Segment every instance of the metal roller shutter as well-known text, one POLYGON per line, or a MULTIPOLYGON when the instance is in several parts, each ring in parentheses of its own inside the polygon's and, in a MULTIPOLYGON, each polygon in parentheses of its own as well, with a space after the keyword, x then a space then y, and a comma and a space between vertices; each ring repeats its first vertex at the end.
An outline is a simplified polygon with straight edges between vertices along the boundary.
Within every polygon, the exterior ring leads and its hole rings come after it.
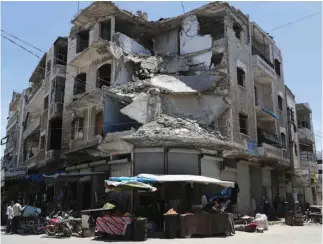
POLYGON ((237 165, 237 182, 239 186, 240 191, 238 195, 238 210, 240 211, 247 212, 252 209, 251 208, 251 204, 250 185, 250 172, 249 165, 244 163, 240 161, 237 165))
POLYGON ((111 177, 115 177, 128 176, 132 176, 131 173, 131 163, 123 163, 121 164, 111 164, 110 167, 111 177))

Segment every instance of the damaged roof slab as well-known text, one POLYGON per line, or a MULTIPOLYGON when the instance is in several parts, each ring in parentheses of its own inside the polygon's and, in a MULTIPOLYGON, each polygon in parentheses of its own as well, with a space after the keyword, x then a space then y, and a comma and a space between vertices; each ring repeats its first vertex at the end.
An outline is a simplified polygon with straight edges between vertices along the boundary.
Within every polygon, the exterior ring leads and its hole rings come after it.
POLYGON ((155 120, 139 128, 134 134, 123 137, 124 140, 137 146, 142 147, 158 147, 163 146, 193 148, 218 149, 216 150, 232 149, 233 144, 225 139, 220 133, 213 131, 212 132, 200 127, 196 121, 188 120, 189 119, 184 120, 179 118, 174 118, 166 115, 162 115, 155 120))

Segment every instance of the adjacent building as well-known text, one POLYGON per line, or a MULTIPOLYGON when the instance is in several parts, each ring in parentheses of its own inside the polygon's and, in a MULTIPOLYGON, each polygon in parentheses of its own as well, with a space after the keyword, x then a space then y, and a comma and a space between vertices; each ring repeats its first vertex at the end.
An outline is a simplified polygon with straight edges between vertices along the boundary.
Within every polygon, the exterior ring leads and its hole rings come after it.
POLYGON ((164 174, 196 174, 238 182, 240 190, 238 204, 238 211, 251 212, 259 208, 265 196, 271 203, 278 194, 282 200, 292 199, 294 168, 311 167, 300 157, 308 148, 301 147, 303 138, 298 127, 305 119, 304 111, 295 105, 295 97, 285 85, 284 80, 282 55, 274 40, 245 14, 224 2, 214 2, 179 16, 155 21, 148 21, 148 14, 139 11, 135 14, 120 9, 111 2, 95 2, 77 14, 72 23, 69 38, 58 38, 42 59, 30 79, 32 86, 23 96, 20 116, 22 120, 20 145, 17 162, 31 170, 43 171, 63 167, 66 172, 80 173, 104 171, 106 175, 85 177, 70 185, 80 209, 93 207, 98 201, 98 196, 104 195, 103 179, 110 176, 129 176, 141 173, 164 174))

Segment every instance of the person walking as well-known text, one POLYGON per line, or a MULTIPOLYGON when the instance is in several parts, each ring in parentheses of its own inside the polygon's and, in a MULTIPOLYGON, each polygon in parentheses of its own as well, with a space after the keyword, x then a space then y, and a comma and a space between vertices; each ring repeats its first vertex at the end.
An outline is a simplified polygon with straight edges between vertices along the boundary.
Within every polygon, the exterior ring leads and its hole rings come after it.
POLYGON ((14 214, 12 221, 12 229, 13 233, 17 233, 19 217, 24 208, 22 208, 21 203, 21 202, 19 199, 13 206, 13 216, 14 214))
POLYGON ((7 220, 6 233, 11 233, 12 235, 12 220, 14 216, 13 207, 14 203, 15 202, 11 201, 7 208, 6 214, 7 216, 7 220))

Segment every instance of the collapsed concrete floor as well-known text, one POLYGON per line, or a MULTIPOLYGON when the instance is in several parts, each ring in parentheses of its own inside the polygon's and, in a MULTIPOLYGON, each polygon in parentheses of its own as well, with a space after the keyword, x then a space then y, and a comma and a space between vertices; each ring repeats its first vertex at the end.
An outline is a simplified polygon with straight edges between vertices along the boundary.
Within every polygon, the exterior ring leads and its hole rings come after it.
POLYGON ((225 139, 220 133, 213 130, 208 130, 207 128, 203 128, 195 121, 187 119, 174 118, 163 114, 155 120, 142 126, 134 133, 122 138, 126 141, 137 146, 144 147, 153 147, 162 146, 196 148, 216 149, 214 148, 225 149, 232 148, 232 144, 225 139))

